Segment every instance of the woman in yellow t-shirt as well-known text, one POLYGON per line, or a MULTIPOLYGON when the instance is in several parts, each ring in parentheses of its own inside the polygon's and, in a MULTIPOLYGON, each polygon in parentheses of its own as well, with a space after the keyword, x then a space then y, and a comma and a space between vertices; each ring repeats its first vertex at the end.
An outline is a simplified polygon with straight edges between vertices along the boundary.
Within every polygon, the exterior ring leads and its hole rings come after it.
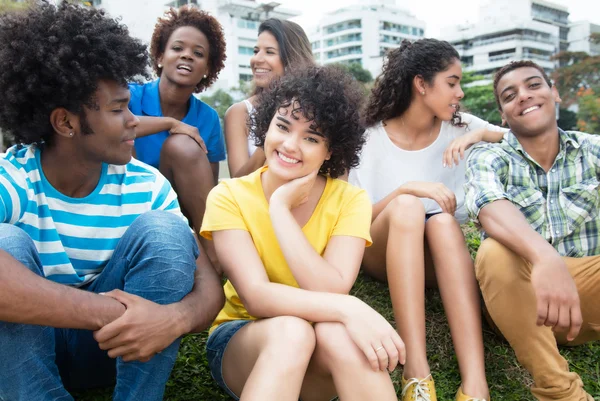
POLYGON ((223 182, 211 191, 201 232, 204 237, 214 240, 218 258, 229 280, 225 283, 226 303, 213 325, 207 344, 207 353, 212 375, 219 385, 236 400, 329 400, 337 395, 346 401, 357 400, 396 401, 397 397, 388 372, 404 361, 404 346, 398 334, 384 318, 363 302, 348 294, 358 273, 365 245, 370 245, 371 205, 365 192, 336 178, 358 163, 358 154, 364 142, 364 130, 359 121, 360 90, 350 76, 338 69, 327 67, 311 67, 287 74, 276 83, 272 90, 262 93, 254 120, 257 146, 263 147, 266 157, 266 166, 247 176, 223 182))

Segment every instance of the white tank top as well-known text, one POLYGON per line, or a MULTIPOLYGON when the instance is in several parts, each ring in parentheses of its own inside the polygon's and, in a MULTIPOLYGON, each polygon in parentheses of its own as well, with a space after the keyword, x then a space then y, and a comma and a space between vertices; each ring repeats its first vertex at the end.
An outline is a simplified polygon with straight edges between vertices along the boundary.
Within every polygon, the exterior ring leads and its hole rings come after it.
MULTIPOLYGON (((248 152, 250 157, 255 152, 257 148, 254 143, 254 139, 252 133, 252 131, 256 124, 252 124, 250 128, 250 131, 248 137, 248 152)), ((245 103, 250 119, 252 120, 254 119, 255 109, 251 102, 248 99, 244 100, 244 105, 245 103)))

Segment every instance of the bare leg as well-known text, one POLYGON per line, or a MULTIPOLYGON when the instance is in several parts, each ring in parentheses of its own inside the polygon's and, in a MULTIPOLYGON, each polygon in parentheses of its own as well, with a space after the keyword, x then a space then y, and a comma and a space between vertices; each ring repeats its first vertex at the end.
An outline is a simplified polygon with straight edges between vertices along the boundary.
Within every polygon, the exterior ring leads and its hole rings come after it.
MULTIPOLYGON (((206 202, 208 194, 215 184, 210 163, 206 155, 195 141, 186 135, 171 135, 164 143, 161 150, 159 170, 170 182, 177 194, 183 214, 187 217, 195 231, 199 233, 206 206, 206 202)), ((220 272, 213 242, 200 238, 201 243, 214 267, 220 272)))
POLYGON ((459 365, 462 381, 462 388, 464 393, 474 397, 489 399, 489 391, 485 375, 484 354, 481 324, 481 314, 477 283, 475 278, 474 267, 459 224, 451 214, 443 213, 431 217, 426 224, 425 233, 432 256, 441 296, 449 323, 451 333, 459 365))
POLYGON ((371 233, 374 245, 366 249, 363 264, 365 272, 379 279, 388 281, 397 329, 406 346, 407 357, 404 372, 404 378, 425 378, 430 372, 426 354, 424 290, 425 286, 424 246, 425 212, 422 202, 418 198, 408 195, 402 195, 392 200, 371 225, 371 233))
POLYGON ((397 397, 389 373, 385 371, 373 371, 365 356, 354 343, 341 323, 319 323, 315 325, 316 341, 316 348, 309 366, 302 388, 301 397, 302 401, 328 401, 337 394, 343 401, 364 401, 368 400, 389 401, 396 401, 397 397))
POLYGON ((228 387, 244 401, 252 400, 261 401, 297 401, 308 364, 312 356, 316 344, 314 329, 309 323, 302 319, 288 316, 283 316, 253 322, 240 329, 231 339, 224 353, 222 370, 224 380, 228 387))

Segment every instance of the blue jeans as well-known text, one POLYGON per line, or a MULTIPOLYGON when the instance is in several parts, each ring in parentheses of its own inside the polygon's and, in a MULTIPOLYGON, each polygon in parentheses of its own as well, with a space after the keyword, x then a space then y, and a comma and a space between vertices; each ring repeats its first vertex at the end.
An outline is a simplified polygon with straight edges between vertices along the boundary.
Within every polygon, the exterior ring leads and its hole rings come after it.
MULTIPOLYGON (((26 401, 74 400, 65 388, 80 389, 112 385, 116 382, 112 400, 142 400, 147 401, 162 400, 165 386, 175 361, 180 341, 176 341, 148 362, 123 362, 120 357, 115 360, 108 357, 107 352, 100 349, 90 330, 63 329, 41 326, 0 322, 0 400, 26 401)), ((199 251, 190 229, 184 221, 171 213, 162 211, 153 211, 142 214, 134 221, 120 240, 111 259, 98 277, 83 289, 97 293, 120 289, 160 304, 168 304, 180 301, 193 287, 196 260, 199 251)), ((12 225, 0 224, 0 248, 8 253, 37 275, 44 276, 43 269, 35 246, 30 237, 21 229, 12 225)))

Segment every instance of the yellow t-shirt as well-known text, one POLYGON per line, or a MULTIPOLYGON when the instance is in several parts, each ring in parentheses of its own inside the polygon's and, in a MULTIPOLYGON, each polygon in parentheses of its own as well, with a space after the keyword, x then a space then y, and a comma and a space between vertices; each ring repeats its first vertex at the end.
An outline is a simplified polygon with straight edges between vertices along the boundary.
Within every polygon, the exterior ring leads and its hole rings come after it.
MULTIPOLYGON (((212 231, 240 229, 249 232, 271 282, 299 287, 281 251, 270 220, 269 207, 261 184, 261 175, 268 167, 263 167, 250 175, 221 182, 209 194, 204 218, 200 234, 205 238, 212 239, 212 231)), ((312 215, 302 230, 308 241, 319 254, 323 255, 330 238, 335 235, 360 237, 367 241, 367 246, 371 245, 370 230, 372 206, 366 192, 343 181, 327 177, 327 182, 322 195, 312 215)), ((246 310, 232 283, 228 280, 224 286, 226 303, 211 326, 211 332, 220 324, 227 321, 245 319, 256 320, 246 310)))

